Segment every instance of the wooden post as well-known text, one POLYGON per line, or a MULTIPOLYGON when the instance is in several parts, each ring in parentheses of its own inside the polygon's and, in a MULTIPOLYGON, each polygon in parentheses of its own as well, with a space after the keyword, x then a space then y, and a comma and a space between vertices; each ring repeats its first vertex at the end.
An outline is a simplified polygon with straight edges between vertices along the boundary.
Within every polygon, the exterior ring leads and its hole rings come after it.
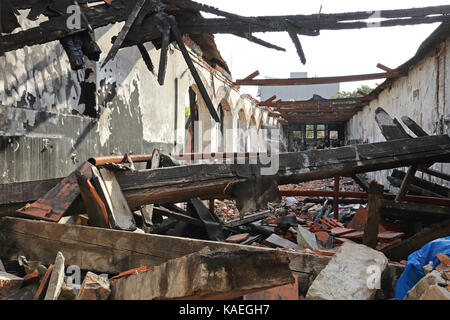
POLYGON ((381 198, 383 193, 384 187, 383 185, 379 184, 373 179, 369 184, 368 208, 368 212, 364 232, 363 240, 363 244, 372 248, 375 248, 377 244, 378 234, 378 229, 380 218, 380 210, 381 198))
POLYGON ((334 219, 339 220, 339 189, 340 177, 338 176, 337 175, 334 179, 334 198, 333 202, 334 210, 334 219))
POLYGON ((214 208, 215 199, 209 199, 209 209, 213 214, 215 211, 215 206, 214 208))
POLYGON ((418 168, 417 164, 409 167, 405 177, 402 182, 399 192, 396 197, 395 200, 396 202, 400 202, 404 200, 405 197, 409 187, 413 179, 418 168))

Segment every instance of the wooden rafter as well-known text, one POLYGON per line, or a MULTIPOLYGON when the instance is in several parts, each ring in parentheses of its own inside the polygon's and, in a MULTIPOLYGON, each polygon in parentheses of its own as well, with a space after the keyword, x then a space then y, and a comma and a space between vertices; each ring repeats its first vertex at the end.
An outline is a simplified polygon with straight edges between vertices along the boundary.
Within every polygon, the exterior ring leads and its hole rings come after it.
POLYGON ((275 108, 302 107, 316 107, 320 106, 326 107, 330 106, 337 107, 344 107, 355 104, 359 104, 365 102, 367 102, 376 97, 377 96, 365 96, 367 97, 344 98, 313 100, 284 101, 273 102, 274 99, 270 99, 263 101, 258 105, 265 106, 275 108))
POLYGON ((235 81, 235 85, 244 86, 244 85, 251 86, 290 86, 323 84, 360 81, 380 79, 387 78, 396 78, 404 75, 403 73, 395 72, 389 73, 385 72, 383 73, 360 74, 358 75, 336 76, 328 77, 300 78, 272 79, 256 79, 246 80, 244 79, 235 81))

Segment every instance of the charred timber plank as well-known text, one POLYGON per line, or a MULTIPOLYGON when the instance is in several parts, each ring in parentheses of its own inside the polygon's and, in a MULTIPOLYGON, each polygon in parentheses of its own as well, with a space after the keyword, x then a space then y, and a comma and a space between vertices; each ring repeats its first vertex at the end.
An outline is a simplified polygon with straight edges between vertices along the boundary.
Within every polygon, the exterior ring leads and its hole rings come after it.
POLYGON ((168 53, 168 49, 170 42, 170 25, 163 20, 162 19, 158 25, 160 29, 160 31, 162 35, 162 43, 161 43, 159 68, 158 75, 158 82, 161 86, 165 84, 164 83, 166 73, 167 65, 168 53))
POLYGON ((383 135, 387 141, 391 140, 402 139, 410 138, 410 136, 408 135, 400 128, 398 123, 394 123, 393 119, 390 116, 383 108, 379 107, 375 111, 375 119, 383 135))
POLYGON ((262 46, 279 51, 285 52, 287 50, 283 48, 263 40, 257 37, 256 37, 249 33, 245 33, 243 32, 241 33, 233 33, 233 35, 246 39, 249 41, 262 46))
POLYGON ((212 117, 216 122, 220 123, 220 119, 215 108, 199 75, 195 67, 188 51, 184 43, 180 32, 173 17, 169 17, 170 21, 171 28, 171 32, 176 40, 177 43, 187 64, 194 79, 196 83, 202 97, 212 117))
POLYGON ((230 227, 236 227, 267 218, 270 214, 270 210, 266 210, 266 211, 256 213, 248 215, 247 215, 242 219, 239 218, 225 222, 225 226, 230 227))
MULTIPOLYGON (((360 173, 394 168, 436 161, 450 161, 450 139, 447 135, 416 138, 350 146, 326 150, 315 150, 297 153, 283 153, 279 155, 279 169, 276 173, 280 184, 286 184, 333 177, 338 176, 349 176, 354 173, 360 173)), ((197 164, 197 165, 163 168, 133 172, 117 172, 116 177, 130 207, 134 208, 151 203, 171 203, 182 202, 195 197, 213 197, 226 193, 231 184, 248 181, 246 177, 239 177, 236 173, 236 166, 223 164, 197 164)), ((30 184, 37 186, 42 182, 38 181, 30 184)), ((29 186, 28 190, 36 187, 29 186)))
POLYGON ((137 46, 146 65, 148 69, 151 73, 154 73, 154 66, 151 58, 147 50, 143 44, 138 44, 137 46))
POLYGON ((403 116, 401 119, 404 124, 418 137, 421 137, 428 136, 428 134, 413 120, 409 117, 407 116, 403 116))
POLYGON ((415 251, 420 249, 424 245, 436 239, 450 235, 450 219, 442 222, 442 223, 433 225, 425 228, 424 230, 407 239, 395 244, 385 248, 381 250, 388 258, 392 260, 399 261, 407 259, 408 255, 415 251))
MULTIPOLYGON (((45 43, 52 41, 61 39, 69 35, 88 30, 83 26, 77 30, 72 30, 67 27, 67 21, 70 16, 69 14, 51 18, 51 20, 43 22, 39 26, 5 36, 3 40, 5 52, 15 50, 27 46, 45 43)), ((104 4, 91 7, 84 9, 84 12, 92 27, 94 29, 113 23, 125 21, 128 17, 135 5, 137 0, 130 0, 125 2, 124 1, 124 6, 109 6, 104 4)))
POLYGON ((34 201, 43 196, 51 189, 57 185, 63 178, 56 178, 54 179, 41 180, 35 181, 31 181, 11 183, 0 184, 0 204, 22 204, 27 202, 34 201))
POLYGON ((416 171, 417 173, 418 166, 414 165, 409 167, 404 179, 403 180, 401 184, 400 189, 395 199, 396 202, 400 202, 403 201, 410 186, 410 185, 414 178, 416 171))
MULTIPOLYGON (((193 23, 180 25, 180 29, 183 34, 221 33, 264 32, 287 31, 283 22, 287 19, 293 23, 300 30, 305 30, 304 34, 309 35, 316 34, 311 32, 318 29, 329 30, 337 30, 372 27, 373 25, 364 21, 341 23, 347 20, 369 19, 376 11, 361 12, 326 15, 325 14, 305 16, 306 15, 266 17, 248 17, 255 23, 250 25, 248 21, 241 21, 229 19, 204 19, 193 23)), ((4 37, 5 51, 15 50, 27 46, 44 43, 60 39, 74 33, 87 30, 83 28, 75 31, 67 28, 66 22, 69 15, 57 16, 48 21, 43 23, 38 27, 8 35, 4 37)), ((387 16, 403 18, 381 21, 378 27, 386 27, 400 25, 408 25, 448 21, 449 6, 430 7, 389 11, 385 11, 387 16), (408 19, 404 17, 413 17, 408 19)), ((84 12, 93 29, 101 27, 111 23, 121 22, 126 20, 135 6, 137 0, 122 1, 122 5, 96 5, 85 8, 84 12)), ((125 40, 124 46, 130 46, 159 39, 161 35, 150 20, 146 19, 142 26, 139 34, 125 40)), ((79 3, 86 3, 86 1, 79 1, 79 3)))
POLYGON ((450 206, 443 206, 427 204, 414 203, 402 202, 398 202, 386 200, 381 200, 381 207, 383 211, 387 212, 391 211, 422 214, 422 216, 430 215, 434 217, 438 216, 443 217, 450 217, 450 206))
POLYGON ((112 282, 112 300, 165 300, 169 299, 180 300, 218 300, 233 299, 254 292, 295 282, 289 267, 289 260, 285 255, 275 252, 254 252, 242 251, 228 252, 212 251, 208 249, 172 260, 141 273, 131 275, 112 282))
POLYGON ((304 51, 300 41, 297 33, 295 29, 288 20, 287 22, 286 20, 285 24, 289 35, 296 48, 296 50, 302 64, 306 64, 306 59, 304 51))
POLYGON ((107 55, 101 67, 103 68, 109 61, 114 59, 117 53, 121 47, 126 37, 132 26, 139 14, 146 1, 147 0, 137 0, 135 5, 133 9, 129 15, 124 26, 123 26, 115 40, 113 45, 107 55))
POLYGON ((71 206, 73 206, 77 199, 80 199, 80 191, 77 180, 77 174, 82 174, 89 178, 92 177, 91 165, 89 162, 85 162, 67 177, 65 178, 53 188, 47 192, 44 196, 31 204, 28 204, 24 207, 18 210, 19 213, 30 217, 42 219, 49 221, 57 222, 65 214, 67 214, 71 206))
MULTIPOLYGON (((422 188, 414 184, 410 184, 409 189, 410 193, 417 195, 429 197, 443 198, 444 196, 441 195, 430 191, 427 189, 422 188)), ((403 177, 399 179, 392 176, 388 176, 387 178, 390 183, 395 187, 400 188, 403 180, 404 178, 404 174, 403 177)))
POLYGON ((447 181, 450 181, 450 175, 445 173, 441 172, 431 169, 423 167, 422 167, 418 169, 420 171, 427 174, 443 179, 447 181))
MULTIPOLYGON (((450 189, 446 187, 420 178, 416 176, 415 176, 412 183, 414 186, 419 187, 424 191, 428 192, 429 197, 430 196, 437 197, 441 196, 446 197, 450 197, 450 189)), ((391 176, 396 178, 399 179, 404 179, 405 175, 405 172, 398 170, 394 170, 391 176)))
POLYGON ((240 178, 236 175, 231 166, 223 164, 214 164, 210 165, 200 164, 197 165, 162 168, 132 172, 117 172, 116 176, 126 197, 132 208, 146 204, 153 203, 174 203, 186 201, 188 199, 200 196, 212 196, 223 194, 226 188, 233 183, 246 181, 246 178, 240 178))
POLYGON ((176 212, 160 207, 155 207, 154 206, 153 211, 167 217, 176 219, 182 221, 188 222, 188 223, 202 227, 206 224, 202 221, 196 218, 194 218, 185 214, 180 213, 176 212))
POLYGON ((358 174, 352 174, 351 176, 354 181, 366 192, 369 192, 369 183, 362 175, 358 174))
MULTIPOLYGON (((183 33, 192 34, 197 34, 208 33, 219 34, 239 32, 277 32, 286 31, 286 27, 283 25, 283 21, 287 18, 295 23, 295 18, 279 16, 280 17, 260 17, 264 19, 268 18, 271 23, 264 26, 255 25, 249 26, 248 24, 236 21, 227 21, 227 19, 215 18, 205 19, 196 23, 187 23, 180 25, 180 29, 183 33)), ((338 22, 324 22, 319 20, 314 22, 302 21, 295 24, 305 30, 305 32, 297 31, 304 35, 317 35, 308 30, 338 30, 361 29, 372 27, 367 21, 362 21, 342 23, 338 22)), ((393 19, 381 21, 376 27, 385 27, 402 26, 422 24, 427 24, 448 21, 448 17, 443 15, 428 17, 417 17, 406 19, 393 19)), ((147 38, 144 34, 142 38, 147 38)))
MULTIPOLYGON (((146 232, 148 228, 153 224, 153 210, 154 204, 150 204, 148 205, 142 206, 140 210, 143 218, 144 228, 146 232)), ((152 155, 152 160, 147 162, 147 169, 155 169, 160 167, 161 161, 161 155, 159 149, 154 149, 152 155)))
POLYGON ((450 139, 447 135, 441 136, 396 140, 392 141, 342 147, 334 149, 322 150, 313 150, 294 154, 280 154, 279 161, 279 179, 281 184, 288 184, 291 182, 300 182, 317 179, 330 178, 337 176, 348 176, 354 173, 362 173, 431 162, 436 161, 448 162, 450 160, 449 155, 450 150, 445 150, 448 146, 450 139))

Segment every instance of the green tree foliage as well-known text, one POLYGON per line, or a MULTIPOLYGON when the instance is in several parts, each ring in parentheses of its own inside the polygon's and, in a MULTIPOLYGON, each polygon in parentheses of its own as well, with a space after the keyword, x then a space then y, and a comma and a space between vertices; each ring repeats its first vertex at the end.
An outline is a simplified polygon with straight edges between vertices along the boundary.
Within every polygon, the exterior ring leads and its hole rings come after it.
POLYGON ((361 95, 357 92, 360 91, 366 94, 370 94, 373 89, 370 86, 364 85, 360 87, 352 92, 346 91, 339 91, 336 96, 333 96, 332 99, 345 98, 350 98, 361 97, 361 95))

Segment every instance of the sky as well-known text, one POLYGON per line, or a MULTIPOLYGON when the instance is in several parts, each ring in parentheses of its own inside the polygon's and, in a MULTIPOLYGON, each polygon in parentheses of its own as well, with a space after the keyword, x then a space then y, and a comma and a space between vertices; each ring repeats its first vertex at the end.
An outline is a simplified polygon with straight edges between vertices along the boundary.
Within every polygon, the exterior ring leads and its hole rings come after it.
MULTIPOLYGON (((306 65, 302 65, 292 42, 286 32, 270 33, 255 33, 254 35, 286 49, 285 53, 263 47, 235 36, 216 34, 215 37, 218 48, 231 70, 234 80, 244 78, 258 69, 261 79, 267 77, 288 78, 291 72, 308 72, 308 77, 340 76, 345 75, 384 72, 376 67, 377 62, 394 69, 413 57, 421 43, 438 27, 439 23, 422 25, 376 28, 368 28, 356 30, 322 31, 318 37, 299 36, 307 59, 306 65)), ((319 12, 322 5, 321 13, 336 13, 371 10, 400 9, 441 5, 449 5, 450 1, 436 0, 384 0, 372 1, 350 0, 312 0, 306 1, 290 0, 196 0, 200 2, 223 10, 245 16, 268 15, 314 14, 319 12)), ((375 87, 377 83, 382 83, 383 79, 372 81, 341 83, 341 91, 353 91, 363 84, 375 87)), ((241 86, 241 92, 257 96, 257 87, 249 86, 241 86)))

